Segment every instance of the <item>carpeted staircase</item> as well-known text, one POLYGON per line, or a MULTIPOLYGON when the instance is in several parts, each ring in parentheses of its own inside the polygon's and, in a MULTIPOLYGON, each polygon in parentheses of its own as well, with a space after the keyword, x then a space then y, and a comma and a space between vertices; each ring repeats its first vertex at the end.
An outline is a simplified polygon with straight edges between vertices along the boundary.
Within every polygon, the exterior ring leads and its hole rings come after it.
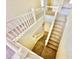
POLYGON ((51 34, 48 42, 46 46, 45 46, 41 55, 44 59, 56 59, 56 55, 60 41, 62 36, 63 32, 66 22, 65 16, 64 19, 60 18, 57 16, 57 19, 55 21, 51 34))
POLYGON ((67 20, 66 20, 65 16, 57 15, 57 17, 55 21, 54 26, 52 28, 51 34, 47 44, 45 47, 45 41, 47 37, 48 33, 49 32, 45 32, 43 36, 39 39, 32 50, 34 50, 32 51, 39 55, 45 59, 56 59, 56 55, 59 45, 61 38, 63 34, 64 28, 67 20))

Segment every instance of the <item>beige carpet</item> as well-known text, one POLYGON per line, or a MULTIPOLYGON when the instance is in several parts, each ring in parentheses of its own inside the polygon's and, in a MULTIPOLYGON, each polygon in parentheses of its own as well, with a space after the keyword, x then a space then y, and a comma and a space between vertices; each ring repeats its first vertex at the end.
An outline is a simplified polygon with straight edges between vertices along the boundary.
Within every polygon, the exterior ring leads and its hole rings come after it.
POLYGON ((33 48, 32 51, 39 55, 41 55, 41 54, 43 50, 45 45, 45 41, 47 37, 48 33, 49 32, 44 32, 44 34, 37 42, 33 48))

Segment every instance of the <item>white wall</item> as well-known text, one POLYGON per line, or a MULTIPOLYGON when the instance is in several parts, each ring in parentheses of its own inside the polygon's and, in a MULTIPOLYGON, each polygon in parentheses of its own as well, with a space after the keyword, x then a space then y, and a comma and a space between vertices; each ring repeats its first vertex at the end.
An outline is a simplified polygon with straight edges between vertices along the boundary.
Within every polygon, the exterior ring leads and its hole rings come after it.
POLYGON ((40 0, 7 0, 6 3, 6 10, 7 16, 6 17, 8 21, 9 19, 17 16, 25 13, 28 8, 36 8, 40 7, 40 0))

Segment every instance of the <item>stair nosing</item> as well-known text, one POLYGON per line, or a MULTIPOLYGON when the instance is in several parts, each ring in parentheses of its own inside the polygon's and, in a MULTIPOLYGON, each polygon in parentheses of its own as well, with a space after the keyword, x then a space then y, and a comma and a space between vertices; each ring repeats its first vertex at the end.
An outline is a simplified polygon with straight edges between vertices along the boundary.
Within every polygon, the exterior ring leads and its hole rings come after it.
POLYGON ((48 44, 47 47, 49 47, 49 48, 57 50, 59 48, 53 45, 51 47, 51 44, 48 44))
POLYGON ((55 45, 53 46, 58 47, 59 43, 57 43, 53 41, 50 41, 49 39, 48 44, 55 45))
POLYGON ((51 38, 48 40, 55 41, 56 41, 58 44, 60 40, 59 39, 51 38))

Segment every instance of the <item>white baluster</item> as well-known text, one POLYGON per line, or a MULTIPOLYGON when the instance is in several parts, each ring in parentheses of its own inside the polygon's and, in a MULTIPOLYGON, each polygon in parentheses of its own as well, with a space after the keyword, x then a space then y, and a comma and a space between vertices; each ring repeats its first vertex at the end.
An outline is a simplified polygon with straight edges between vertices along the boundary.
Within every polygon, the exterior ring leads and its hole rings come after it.
POLYGON ((26 28, 28 28, 27 17, 26 19, 27 13, 24 17, 25 19, 24 19, 26 26, 26 28))
POLYGON ((23 25, 25 31, 26 27, 24 21, 24 14, 21 18, 22 25, 23 25))
POLYGON ((24 31, 24 28, 21 21, 20 16, 18 19, 19 26, 22 31, 24 31))
POLYGON ((27 15, 25 16, 26 20, 27 27, 29 27, 28 19, 27 15))
POLYGON ((33 16, 34 18, 35 23, 36 21, 35 11, 33 7, 32 9, 33 16))

